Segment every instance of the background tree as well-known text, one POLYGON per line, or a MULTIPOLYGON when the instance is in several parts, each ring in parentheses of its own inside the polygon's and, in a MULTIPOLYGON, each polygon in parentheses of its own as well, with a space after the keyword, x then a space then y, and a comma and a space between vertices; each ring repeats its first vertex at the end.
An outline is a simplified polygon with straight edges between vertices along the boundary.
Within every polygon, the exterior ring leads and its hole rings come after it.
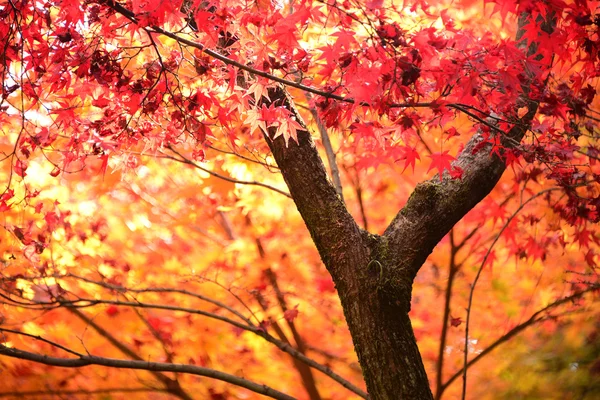
POLYGON ((244 397, 253 392, 281 399, 370 397, 374 399, 513 396, 517 393, 547 397, 546 388, 533 384, 538 375, 559 376, 582 397, 598 395, 595 306, 598 203, 597 147, 598 3, 583 1, 406 2, 400 5, 377 2, 130 1, 38 2, 9 0, 0 3, 3 174, 6 184, 0 200, 4 218, 0 363, 15 378, 4 384, 6 396, 175 396, 183 399, 244 397), (583 350, 578 355, 526 359, 525 348, 539 348, 552 334, 583 350), (531 380, 515 374, 515 365, 530 365, 531 380), (496 350, 519 334, 508 353, 496 350), (329 174, 320 158, 326 155, 329 174))

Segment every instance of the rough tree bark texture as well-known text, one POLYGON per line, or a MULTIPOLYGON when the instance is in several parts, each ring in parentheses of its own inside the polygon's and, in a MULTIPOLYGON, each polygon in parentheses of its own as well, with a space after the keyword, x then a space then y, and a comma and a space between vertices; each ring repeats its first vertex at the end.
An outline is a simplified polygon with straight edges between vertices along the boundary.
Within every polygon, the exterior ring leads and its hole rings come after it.
MULTIPOLYGON (((266 138, 298 209, 336 286, 369 392, 372 399, 433 399, 429 383, 409 318, 413 279, 435 246, 464 215, 489 194, 501 177, 506 167, 502 159, 490 154, 490 145, 479 146, 484 139, 480 134, 474 134, 454 164, 463 169, 462 179, 453 180, 446 174, 441 182, 437 177, 418 185, 403 208, 393 220, 382 236, 372 234, 359 228, 328 178, 322 161, 308 131, 298 131, 298 143, 291 141, 286 148, 283 138, 273 139, 274 132, 269 132, 266 138)), ((502 142, 506 148, 513 147, 521 141, 537 111, 538 104, 527 97, 526 81, 520 106, 528 106, 528 111, 509 132, 503 133, 502 142)), ((290 109, 302 124, 301 118, 284 88, 280 87, 270 91, 271 103, 290 109)), ((529 19, 525 15, 518 21, 520 34, 529 19)))

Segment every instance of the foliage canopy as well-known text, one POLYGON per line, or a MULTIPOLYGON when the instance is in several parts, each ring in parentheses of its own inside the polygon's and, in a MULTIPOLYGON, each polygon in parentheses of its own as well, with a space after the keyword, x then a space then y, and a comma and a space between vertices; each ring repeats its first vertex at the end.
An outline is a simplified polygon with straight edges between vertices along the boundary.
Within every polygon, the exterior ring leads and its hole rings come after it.
POLYGON ((599 311, 597 306, 600 204, 599 136, 600 2, 581 0, 510 1, 214 0, 46 1, 0 0, 0 158, 2 229, 0 240, 0 365, 3 371, 0 396, 51 398, 255 398, 260 394, 276 398, 344 399, 351 398, 445 398, 593 398, 600 393, 599 311))

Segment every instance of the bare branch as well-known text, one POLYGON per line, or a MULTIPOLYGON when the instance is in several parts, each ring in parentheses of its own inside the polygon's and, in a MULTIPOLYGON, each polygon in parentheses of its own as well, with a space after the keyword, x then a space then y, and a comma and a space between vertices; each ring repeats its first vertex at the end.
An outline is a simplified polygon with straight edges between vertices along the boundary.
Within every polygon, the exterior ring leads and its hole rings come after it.
MULTIPOLYGON (((299 374, 305 389, 311 400, 322 400, 318 390, 311 370, 307 365, 292 357, 292 361, 295 368, 299 374)), ((274 289, 281 308, 284 313, 287 309, 283 296, 280 290, 274 274, 269 267, 264 272, 274 289)), ((300 353, 305 354, 305 349, 304 344, 299 335, 293 323, 288 321, 288 326, 290 327, 296 343, 296 348, 300 353)), ((292 345, 282 329, 276 321, 271 321, 273 328, 280 339, 284 342, 291 346, 292 345)), ((259 257, 264 261, 267 257, 260 237, 256 236, 255 241, 259 257)), ((255 292, 255 296, 263 311, 267 311, 267 305, 262 296, 259 292, 255 292)), ((246 218, 248 225, 251 225, 251 220, 248 214, 246 218)))
POLYGON ((226 310, 236 316, 249 325, 253 325, 252 322, 241 313, 235 309, 221 302, 206 296, 188 290, 163 287, 152 288, 151 287, 135 289, 128 287, 97 281, 84 277, 72 274, 66 275, 53 275, 54 278, 72 278, 96 285, 112 290, 120 292, 135 293, 169 293, 180 294, 193 297, 226 310))
MULTIPOLYGON (((580 298, 587 293, 598 290, 599 286, 592 286, 584 290, 578 292, 566 297, 559 299, 534 313, 529 319, 519 324, 497 339, 466 364, 466 369, 468 369, 485 356, 490 353, 499 346, 529 327, 537 323, 551 318, 551 316, 543 316, 543 314, 547 313, 557 307, 580 298)), ((465 366, 450 377, 442 386, 442 392, 452 384, 453 382, 464 374, 465 366)))
POLYGON ((140 387, 141 388, 109 388, 93 390, 54 390, 50 389, 46 390, 26 391, 0 392, 0 398, 13 397, 20 399, 27 397, 34 397, 39 398, 39 396, 63 396, 92 395, 109 395, 113 393, 167 393, 164 389, 140 387))
MULTIPOLYGON (((94 321, 88 317, 82 312, 71 306, 66 306, 67 310, 79 318, 94 329, 99 334, 107 340, 124 354, 137 361, 144 361, 141 357, 126 345, 99 325, 94 321)), ((153 371, 153 375, 161 382, 165 385, 166 390, 176 396, 185 400, 193 400, 191 396, 182 388, 177 380, 169 377, 158 371, 153 371)))
MULTIPOLYGON (((327 129, 318 114, 316 109, 313 107, 309 107, 309 110, 318 128, 328 161, 333 182, 337 192, 341 199, 344 201, 342 184, 341 182, 340 175, 336 160, 336 155, 333 149, 327 129)), ((305 93, 306 98, 310 102, 311 97, 309 93, 305 93)))
POLYGON ((351 169, 354 169, 354 177, 349 168, 342 164, 342 167, 346 173, 352 184, 355 192, 361 215, 362 222, 364 231, 368 231, 369 227, 365 204, 363 197, 363 191, 360 180, 360 173, 354 165, 351 169))
POLYGON ((261 161, 258 159, 254 159, 243 155, 234 151, 230 151, 218 148, 212 145, 207 145, 206 147, 218 152, 231 155, 250 162, 264 166, 269 172, 275 173, 279 173, 279 168, 275 165, 270 164, 265 161, 261 161))
POLYGON ((507 228, 512 221, 527 204, 539 197, 550 192, 560 190, 560 188, 554 188, 543 190, 532 196, 520 205, 510 217, 506 221, 490 245, 481 263, 470 289, 465 327, 464 359, 463 366, 463 397, 466 389, 468 356, 469 333, 472 305, 475 288, 490 254, 494 246, 497 242, 506 228, 507 228))
POLYGON ((455 243, 454 236, 454 230, 450 230, 450 258, 448 270, 448 279, 445 291, 444 312, 442 322, 442 331, 441 331, 437 365, 436 366, 436 390, 435 399, 439 399, 442 393, 443 371, 444 358, 450 313, 451 300, 452 296, 452 289, 455 277, 459 267, 456 263, 456 255, 460 247, 455 243))
POLYGON ((0 327, 0 332, 10 333, 31 338, 48 344, 52 346, 60 349, 70 354, 80 357, 82 354, 77 352, 58 343, 47 339, 42 337, 38 335, 29 334, 18 330, 9 329, 0 327))
POLYGON ((289 198, 291 198, 290 194, 277 188, 261 182, 253 181, 246 181, 238 180, 222 175, 203 167, 191 160, 186 157, 170 146, 166 147, 181 158, 177 158, 173 157, 173 159, 192 166, 215 177, 232 183, 258 186, 272 190, 289 198))
POLYGON ((259 384, 249 380, 222 372, 207 368, 191 365, 171 363, 150 362, 138 360, 127 360, 108 358, 89 355, 83 355, 78 358, 64 358, 54 357, 33 353, 19 349, 5 346, 0 344, 0 354, 9 357, 31 361, 52 366, 68 368, 77 368, 92 365, 98 365, 113 368, 143 370, 157 372, 169 372, 182 373, 206 377, 223 381, 278 400, 295 400, 295 398, 283 393, 263 384, 259 384))
POLYGON ((262 328, 251 325, 247 325, 231 319, 210 312, 182 307, 158 304, 151 304, 139 302, 130 302, 110 300, 88 299, 79 299, 74 301, 62 300, 49 303, 40 303, 41 305, 50 306, 55 305, 69 307, 70 309, 90 307, 99 304, 152 309, 158 309, 183 312, 200 315, 218 320, 227 323, 240 329, 254 333, 284 352, 299 360, 329 377, 347 389, 364 398, 369 396, 362 390, 337 374, 332 369, 317 362, 303 354, 289 344, 279 340, 267 333, 262 328))
MULTIPOLYGON (((299 364, 295 362, 297 370, 300 374, 309 395, 312 400, 320 400, 321 398, 316 386, 312 372, 306 365, 299 364)), ((281 310, 285 313, 288 309, 283 293, 281 291, 275 274, 271 268, 267 268, 264 272, 275 292, 281 310)), ((296 328, 295 323, 291 320, 286 320, 295 342, 297 350, 302 354, 306 354, 306 347, 302 338, 296 328)))

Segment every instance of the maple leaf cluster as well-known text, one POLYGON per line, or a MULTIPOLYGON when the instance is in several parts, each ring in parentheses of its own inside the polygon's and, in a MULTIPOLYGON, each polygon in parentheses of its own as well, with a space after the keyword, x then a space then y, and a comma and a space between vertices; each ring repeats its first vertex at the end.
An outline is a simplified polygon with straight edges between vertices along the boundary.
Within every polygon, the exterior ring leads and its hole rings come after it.
MULTIPOLYGON (((267 146, 282 137, 288 149, 298 145, 309 131, 320 151, 337 156, 346 204, 366 230, 382 232, 394 209, 405 203, 417 183, 430 176, 435 184, 470 178, 461 158, 484 152, 502 160, 509 169, 497 188, 454 229, 457 239, 445 237, 415 284, 415 332, 424 345, 423 357, 431 370, 439 358, 432 343, 443 328, 431 323, 442 318, 433 307, 448 276, 439 273, 440 265, 451 264, 450 274, 462 277, 449 321, 451 339, 458 341, 464 327, 467 285, 476 275, 466 265, 482 265, 492 294, 478 305, 489 311, 473 329, 480 333, 488 326, 509 330, 514 322, 499 322, 523 312, 523 303, 541 308, 560 293, 596 286, 600 239, 596 225, 600 220, 600 164, 598 79, 600 75, 600 6, 594 1, 411 1, 303 0, 299 1, 139 0, 34 1, 12 0, 0 3, 0 145, 2 226, 0 292, 17 311, 10 319, 29 335, 50 334, 63 344, 92 326, 122 324, 124 342, 135 355, 216 368, 235 360, 235 367, 276 386, 283 381, 293 393, 303 392, 296 378, 280 374, 287 360, 257 363, 271 349, 256 339, 273 336, 285 349, 299 324, 310 345, 302 351, 340 369, 358 386, 362 382, 332 279, 322 267, 267 146), (227 312, 243 317, 241 323, 212 328, 199 320, 198 315, 223 317, 227 312), (97 325, 82 313, 88 307, 98 311, 97 325), (296 106, 273 94, 283 86, 296 106), (281 290, 265 271, 276 270, 281 290), (57 318, 43 310, 65 311, 57 318), (465 147, 471 137, 478 138, 473 147, 465 147), (327 149, 323 130, 334 146, 327 149), (186 332, 207 332, 193 338, 186 332), (203 295, 215 300, 206 306, 203 295)), ((7 366, 17 381, 44 388, 26 378, 48 375, 51 382, 67 382, 68 375, 14 363, 7 366)), ((90 342, 72 345, 83 355, 90 349, 113 358, 119 347, 105 351, 107 332, 97 328, 90 342)), ((227 389, 187 379, 186 384, 201 386, 201 394, 227 396, 227 389)), ((457 366, 461 356, 456 344, 447 344, 448 355, 457 366)), ((496 376, 500 366, 491 361, 481 381, 496 376)), ((92 387, 93 378, 75 377, 79 387, 92 387)), ((128 388, 132 376, 109 375, 128 388)))

